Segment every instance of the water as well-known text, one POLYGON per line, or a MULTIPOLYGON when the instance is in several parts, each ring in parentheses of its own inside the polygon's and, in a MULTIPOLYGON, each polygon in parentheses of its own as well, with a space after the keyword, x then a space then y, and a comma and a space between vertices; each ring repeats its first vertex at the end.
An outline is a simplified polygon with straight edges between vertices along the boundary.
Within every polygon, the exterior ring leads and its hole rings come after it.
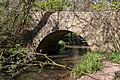
MULTIPOLYGON (((41 70, 39 67, 35 68, 37 67, 31 68, 29 69, 31 70, 35 69, 37 71, 35 72, 29 72, 29 73, 27 72, 20 75, 17 79, 18 80, 67 80, 70 76, 71 71, 60 67, 47 65, 44 67, 45 68, 41 70)), ((56 58, 53 60, 57 63, 68 66, 68 67, 73 68, 75 64, 79 61, 81 53, 80 53, 79 49, 66 49, 68 50, 63 50, 59 52, 60 55, 63 54, 66 56, 64 57, 56 58)))

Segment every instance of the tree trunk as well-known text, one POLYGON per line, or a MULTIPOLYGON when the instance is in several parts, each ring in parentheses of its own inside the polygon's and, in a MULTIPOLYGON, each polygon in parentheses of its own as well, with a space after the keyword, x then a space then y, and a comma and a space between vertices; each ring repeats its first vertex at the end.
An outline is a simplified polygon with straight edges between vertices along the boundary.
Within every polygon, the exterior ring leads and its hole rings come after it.
POLYGON ((34 28, 33 30, 29 31, 26 32, 23 38, 25 40, 23 40, 25 44, 26 45, 31 43, 37 34, 46 24, 50 16, 51 15, 55 12, 48 12, 44 13, 44 14, 39 22, 34 28))

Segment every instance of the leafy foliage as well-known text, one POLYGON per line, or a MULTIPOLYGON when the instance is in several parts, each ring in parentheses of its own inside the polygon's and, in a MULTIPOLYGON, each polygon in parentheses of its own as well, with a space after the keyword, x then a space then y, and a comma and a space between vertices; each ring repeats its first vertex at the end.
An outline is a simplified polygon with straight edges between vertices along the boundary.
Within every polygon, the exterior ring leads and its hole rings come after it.
POLYGON ((58 45, 60 47, 64 47, 66 45, 64 41, 63 40, 59 40, 58 45))
POLYGON ((98 53, 88 53, 86 54, 81 58, 79 63, 73 68, 72 73, 73 76, 76 77, 83 75, 85 75, 87 73, 91 73, 95 71, 100 70, 100 69, 102 65, 101 61, 102 59, 102 54, 98 53))
POLYGON ((99 11, 103 10, 104 6, 104 4, 102 3, 98 3, 96 4, 92 4, 91 7, 96 10, 99 11))
POLYGON ((36 3, 36 7, 35 5, 36 9, 44 11, 49 12, 62 11, 65 6, 69 6, 70 5, 68 1, 69 0, 50 0, 46 1, 43 1, 39 3, 36 3))
MULTIPOLYGON (((22 37, 24 34, 24 30, 33 28, 34 24, 34 19, 32 17, 35 12, 34 8, 35 10, 36 6, 38 10, 46 12, 51 11, 49 12, 61 11, 65 4, 66 6, 67 4, 67 2, 60 0, 48 0, 48 2, 36 0, 5 0, 1 0, 0 3, 0 72, 3 73, 7 74, 6 79, 8 76, 10 80, 10 77, 14 77, 15 76, 23 70, 24 68, 25 67, 30 64, 34 64, 31 62, 33 61, 35 57, 34 56, 31 60, 30 56, 27 55, 28 53, 24 47, 23 46, 24 43, 22 43, 22 37), (11 1, 12 1, 14 2, 12 3, 11 1), (39 2, 39 3, 36 2, 40 1, 39 2), (42 9, 43 8, 45 9, 42 9)), ((38 62, 37 64, 40 66, 38 62)))
POLYGON ((65 40, 66 44, 74 44, 75 45, 77 41, 76 40, 78 37, 79 36, 75 33, 69 32, 71 33, 66 34, 63 39, 64 42, 65 40))
POLYGON ((116 10, 120 9, 120 2, 113 2, 111 3, 110 4, 110 9, 112 10, 116 10))
POLYGON ((97 10, 95 11, 100 11, 104 10, 102 11, 107 10, 119 10, 120 8, 120 2, 118 1, 115 2, 107 3, 100 2, 102 3, 91 4, 92 9, 97 10))
POLYGON ((2 51, 0 51, 1 52, 0 57, 0 71, 10 76, 14 76, 16 72, 20 72, 19 71, 22 67, 24 65, 28 63, 29 59, 24 49, 25 48, 23 48, 18 44, 17 43, 15 48, 6 49, 2 51))
MULTIPOLYGON (((34 20, 32 18, 32 14, 36 11, 34 10, 39 10, 43 12, 52 12, 64 10, 62 9, 65 7, 71 6, 68 0, 50 0, 46 1, 30 0, 13 0, 19 2, 11 6, 10 1, 12 0, 1 0, 0 3, 0 72, 2 72, 6 73, 11 76, 13 76, 17 73, 25 66, 29 63, 30 60, 25 49, 20 45, 22 40, 21 39, 22 33, 25 31, 21 31, 25 28, 25 29, 28 28, 33 27, 34 20)), ((81 75, 84 73, 95 71, 99 69, 100 69, 101 63, 100 64, 101 56, 101 55, 96 53, 92 54, 91 52, 83 57, 80 62, 80 65, 76 65, 76 66, 73 71, 73 73, 76 75, 74 76, 81 75)), ((110 3, 110 9, 114 10, 120 8, 119 6, 120 4, 119 2, 114 2, 110 3)), ((97 4, 93 4, 92 7, 98 11, 103 9, 104 7, 103 3, 99 3, 97 4)), ((116 62, 120 62, 120 58, 115 55, 113 53, 109 59, 114 61, 116 62)), ((60 42, 60 46, 64 46, 65 44, 64 42, 60 42)), ((70 37, 70 34, 67 36, 70 37)))

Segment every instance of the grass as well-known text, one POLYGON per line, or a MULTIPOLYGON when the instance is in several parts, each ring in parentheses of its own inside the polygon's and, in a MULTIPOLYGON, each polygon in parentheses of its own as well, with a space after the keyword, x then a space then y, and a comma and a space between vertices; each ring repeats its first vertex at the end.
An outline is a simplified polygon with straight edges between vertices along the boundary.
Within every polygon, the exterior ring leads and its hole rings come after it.
POLYGON ((108 56, 108 60, 113 61, 111 62, 119 63, 120 65, 120 52, 112 52, 114 53, 110 53, 108 56))
POLYGON ((102 54, 101 53, 93 52, 95 53, 89 52, 83 56, 80 60, 79 64, 75 64, 77 65, 73 68, 72 72, 72 76, 74 77, 78 77, 84 75, 88 73, 92 73, 96 71, 101 69, 102 63, 101 62, 102 58, 102 54))

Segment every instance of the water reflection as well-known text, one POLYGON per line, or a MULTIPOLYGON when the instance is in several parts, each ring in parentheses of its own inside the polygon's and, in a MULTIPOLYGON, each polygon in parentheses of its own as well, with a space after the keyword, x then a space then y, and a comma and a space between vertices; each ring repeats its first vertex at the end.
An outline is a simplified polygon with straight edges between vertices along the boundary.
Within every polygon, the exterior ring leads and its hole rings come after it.
MULTIPOLYGON (((85 39, 80 36, 79 36, 72 32, 67 33, 67 35, 65 32, 65 35, 61 34, 65 31, 60 31, 54 34, 54 33, 51 34, 46 37, 45 38, 47 39, 43 39, 42 43, 38 46, 37 51, 40 52, 44 53, 46 54, 47 52, 48 56, 56 57, 55 56, 57 55, 58 56, 64 55, 61 57, 57 57, 53 59, 56 63, 62 64, 72 68, 79 60, 81 56, 81 55, 85 54, 88 50, 90 50, 88 45, 85 39)), ((45 66, 43 70, 40 72, 36 72, 34 76, 36 78, 31 80, 35 80, 68 80, 68 79, 70 75, 70 71, 60 67, 52 66, 49 65, 45 66)), ((33 76, 34 75, 32 73, 29 73, 29 76, 33 76)), ((23 75, 27 77, 27 73, 26 75, 23 75)), ((24 78, 20 80, 25 80, 24 78)))

